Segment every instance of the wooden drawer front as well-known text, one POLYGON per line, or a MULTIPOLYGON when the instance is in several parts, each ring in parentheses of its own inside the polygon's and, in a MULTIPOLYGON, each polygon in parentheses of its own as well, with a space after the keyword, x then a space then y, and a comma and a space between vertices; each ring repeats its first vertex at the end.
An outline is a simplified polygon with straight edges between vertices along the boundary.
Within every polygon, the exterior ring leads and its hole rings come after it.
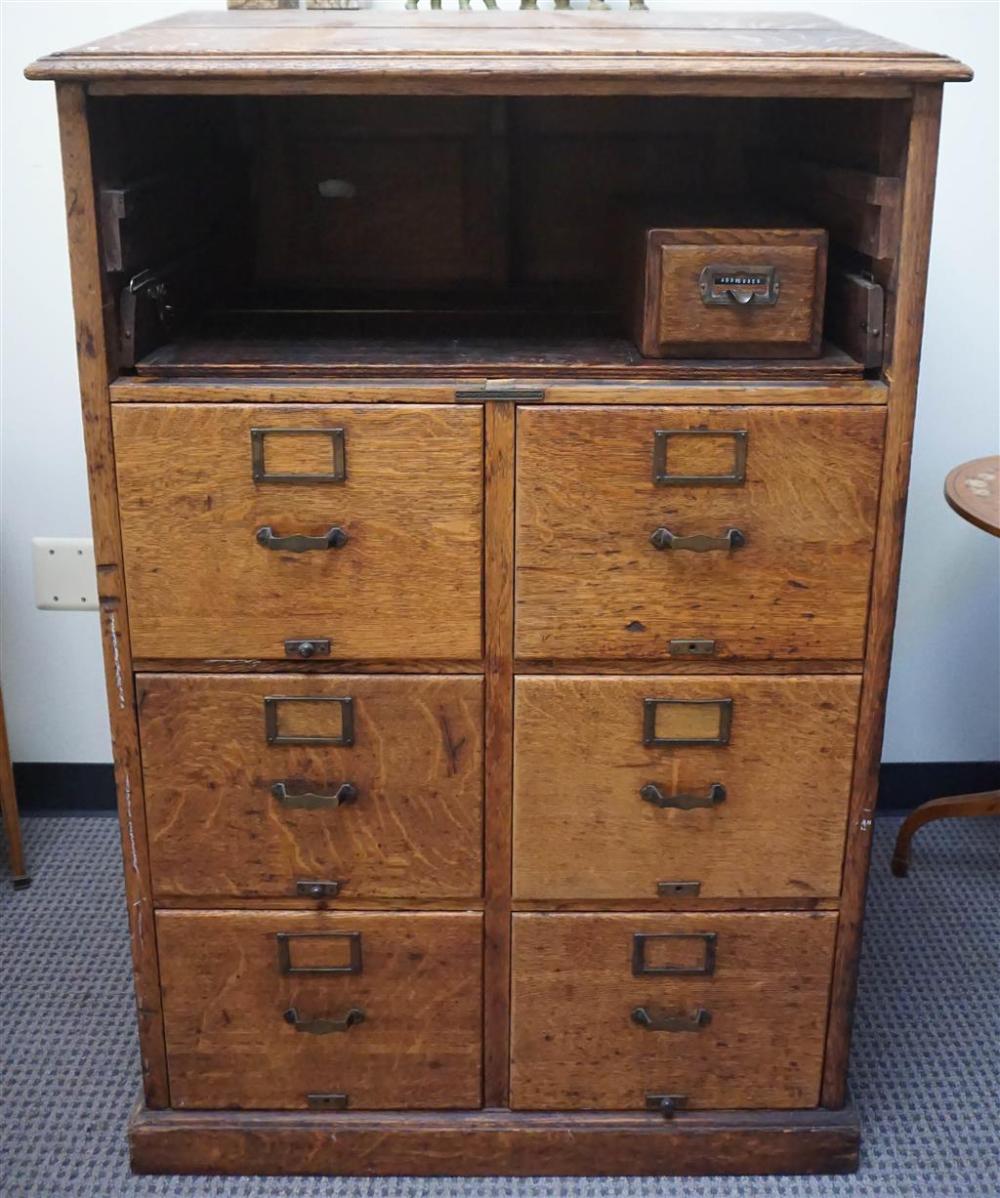
POLYGON ((651 232, 648 243, 648 287, 641 338, 642 351, 649 356, 740 356, 815 355, 820 352, 826 270, 826 235, 820 231, 744 230, 659 230, 651 232))
POLYGON ((174 1108, 292 1109, 341 1107, 379 1109, 478 1107, 481 1103, 481 918, 477 913, 345 914, 159 911, 156 920, 171 1099, 174 1108))
POLYGON ((292 897, 316 883, 337 882, 342 900, 377 898, 473 898, 482 892, 482 681, 480 677, 258 676, 141 675, 137 683, 153 885, 157 897, 292 897))
POLYGON ((523 914, 513 916, 512 1057, 512 1106, 516 1109, 643 1109, 649 1095, 679 1095, 690 1108, 807 1108, 818 1104, 836 917, 831 913, 651 915, 523 914))
POLYGON ((516 683, 514 811, 514 896, 519 899, 669 899, 680 893, 716 898, 834 897, 839 891, 861 679, 850 676, 770 677, 708 677, 580 678, 520 677, 516 683), (725 743, 711 743, 721 730, 725 743))
POLYGON ((269 406, 135 405, 115 408, 114 427, 133 654, 141 658, 285 658, 287 639, 330 640, 316 655, 346 659, 438 658, 476 659, 481 647, 482 411, 410 406, 269 406), (337 548, 337 528, 347 535, 346 543, 337 548))
POLYGON ((781 409, 614 409, 605 407, 522 410, 518 419, 516 653, 523 659, 662 659, 694 640, 709 640, 715 658, 858 659, 862 656, 879 486, 884 412, 871 408, 781 409))

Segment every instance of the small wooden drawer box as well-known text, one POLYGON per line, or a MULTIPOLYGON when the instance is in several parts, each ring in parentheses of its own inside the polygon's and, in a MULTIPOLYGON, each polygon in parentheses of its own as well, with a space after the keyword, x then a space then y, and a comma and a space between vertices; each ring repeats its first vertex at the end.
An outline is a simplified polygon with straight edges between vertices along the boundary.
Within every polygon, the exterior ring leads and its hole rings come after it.
POLYGON ((515 690, 514 897, 520 900, 647 900, 651 906, 690 899, 799 899, 834 897, 839 893, 860 685, 859 676, 719 676, 710 677, 518 677, 515 690))
POLYGON ((296 898, 350 901, 374 899, 474 899, 482 892, 482 725, 483 685, 481 677, 217 675, 140 675, 137 686, 153 890, 158 899, 296 898))
POLYGON ((663 1109, 664 1100, 690 1109, 787 1108, 814 1106, 818 1101, 837 915, 821 913, 548 914, 517 914, 513 916, 511 1106, 521 1110, 610 1110, 663 1109))
POLYGON ((633 337, 643 356, 656 358, 734 358, 815 357, 821 353, 828 238, 825 230, 801 227, 769 228, 721 224, 714 227, 663 227, 641 222, 630 238, 627 296, 633 337))
POLYGON ((396 1109, 473 1108, 481 1106, 482 922, 479 913, 331 913, 232 911, 159 911, 155 920, 164 998, 164 1024, 172 1105, 176 1108, 266 1109, 396 1109))

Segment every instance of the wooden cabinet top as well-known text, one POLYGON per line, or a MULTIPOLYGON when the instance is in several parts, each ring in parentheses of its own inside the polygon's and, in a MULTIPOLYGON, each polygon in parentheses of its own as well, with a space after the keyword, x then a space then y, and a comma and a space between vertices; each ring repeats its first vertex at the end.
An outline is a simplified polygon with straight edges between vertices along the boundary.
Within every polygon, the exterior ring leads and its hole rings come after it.
POLYGON ((42 58, 27 69, 28 78, 88 82, 195 84, 207 82, 296 80, 312 86, 375 92, 537 90, 613 91, 708 90, 784 81, 855 92, 859 86, 964 81, 972 77, 971 69, 947 56, 921 51, 819 16, 798 13, 593 11, 587 10, 485 11, 431 10, 405 11, 401 0, 398 11, 192 11, 42 58))

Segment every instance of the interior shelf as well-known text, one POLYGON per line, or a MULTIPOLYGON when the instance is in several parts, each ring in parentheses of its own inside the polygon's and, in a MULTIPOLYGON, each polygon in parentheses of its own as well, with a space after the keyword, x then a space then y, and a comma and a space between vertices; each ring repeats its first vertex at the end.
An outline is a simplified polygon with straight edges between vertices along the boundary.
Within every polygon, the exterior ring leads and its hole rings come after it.
POLYGON ((423 377, 464 379, 486 377, 532 378, 541 375, 584 379, 677 380, 755 379, 816 381, 861 378, 864 367, 841 349, 827 343, 820 357, 795 359, 652 359, 642 357, 632 342, 618 332, 614 321, 596 314, 582 313, 547 316, 536 312, 492 313, 385 311, 365 313, 330 313, 265 309, 217 315, 165 342, 135 364, 135 372, 142 377, 263 376, 272 377, 391 378, 419 374, 423 377))

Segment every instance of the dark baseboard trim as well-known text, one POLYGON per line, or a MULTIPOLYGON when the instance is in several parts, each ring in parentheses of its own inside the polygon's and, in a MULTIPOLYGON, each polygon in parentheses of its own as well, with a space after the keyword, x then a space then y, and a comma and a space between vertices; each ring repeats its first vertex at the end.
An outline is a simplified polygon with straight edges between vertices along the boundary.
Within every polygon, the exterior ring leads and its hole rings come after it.
MULTIPOLYGON (((112 813, 116 807, 113 771, 111 764, 55 763, 21 763, 13 766, 20 809, 27 814, 91 815, 112 813)), ((911 810, 931 798, 1000 789, 1000 762, 939 762, 935 763, 886 763, 881 766, 878 813, 901 812, 911 810)))
POLYGON ((113 767, 110 763, 14 763, 14 776, 19 808, 23 815, 106 815, 116 811, 116 798, 113 767))
POLYGON ((1000 789, 1000 762, 939 762, 935 763, 883 763, 880 772, 878 812, 884 814, 909 811, 934 798, 1000 789))

